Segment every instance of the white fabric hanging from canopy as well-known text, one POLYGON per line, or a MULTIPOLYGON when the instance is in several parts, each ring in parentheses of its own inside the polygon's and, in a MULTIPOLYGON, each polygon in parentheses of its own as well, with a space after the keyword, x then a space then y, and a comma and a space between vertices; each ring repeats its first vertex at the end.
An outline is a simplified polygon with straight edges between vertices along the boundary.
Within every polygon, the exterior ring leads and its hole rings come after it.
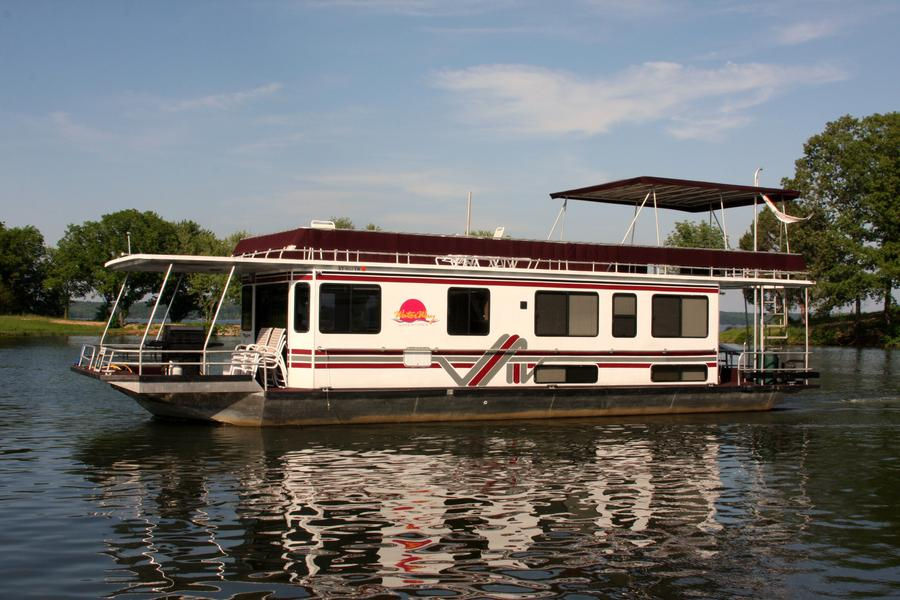
POLYGON ((811 215, 804 217, 791 216, 779 210, 768 196, 764 194, 761 194, 767 206, 774 214, 778 220, 784 223, 789 224, 805 221, 809 219, 811 215))

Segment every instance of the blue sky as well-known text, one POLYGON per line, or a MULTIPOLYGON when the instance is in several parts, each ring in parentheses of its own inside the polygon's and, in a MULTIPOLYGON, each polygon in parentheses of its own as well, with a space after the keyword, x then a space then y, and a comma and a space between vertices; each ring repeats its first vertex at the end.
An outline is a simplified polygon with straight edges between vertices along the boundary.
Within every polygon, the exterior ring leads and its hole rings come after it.
MULTIPOLYGON (((222 235, 241 229, 261 234, 307 224, 310 219, 337 215, 399 231, 460 232, 464 226, 466 191, 474 192, 473 227, 490 229, 503 224, 513 236, 545 238, 558 208, 551 192, 644 174, 751 184, 754 168, 763 166, 762 185, 774 185, 791 173, 804 141, 835 117, 896 110, 900 104, 900 2, 576 0, 569 1, 375 0, 220 2, 53 2, 5 0, 0 7, 0 219, 12 226, 35 224, 54 245, 66 227, 123 208, 154 210, 167 219, 192 219, 222 235)), ((566 238, 619 242, 632 213, 626 207, 570 206, 566 238)), ((727 218, 732 237, 743 232, 751 218, 750 209, 741 209, 727 218)), ((639 223, 637 242, 656 241, 651 218, 639 223)), ((664 233, 679 214, 663 215, 664 233)))

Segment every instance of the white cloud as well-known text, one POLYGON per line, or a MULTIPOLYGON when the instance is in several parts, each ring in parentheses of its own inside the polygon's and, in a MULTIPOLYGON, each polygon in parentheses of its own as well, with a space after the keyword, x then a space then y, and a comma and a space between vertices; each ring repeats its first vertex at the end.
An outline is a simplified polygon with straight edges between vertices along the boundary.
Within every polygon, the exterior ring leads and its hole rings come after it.
POLYGON ((774 32, 776 41, 781 44, 786 45, 795 45, 804 43, 832 35, 838 30, 838 23, 833 20, 821 20, 819 21, 807 21, 794 23, 783 27, 776 28, 774 32))
POLYGON ((237 154, 252 154, 263 153, 295 146, 305 140, 306 135, 301 132, 287 134, 264 138, 251 142, 240 144, 231 151, 237 154))
POLYGON ((807 67, 789 67, 765 64, 727 64, 719 68, 705 69, 668 62, 651 62, 629 68, 612 76, 589 79, 566 72, 524 65, 483 65, 460 70, 445 70, 435 76, 435 85, 455 93, 461 101, 465 117, 498 130, 519 134, 548 135, 580 134, 589 136, 601 134, 620 124, 682 119, 673 129, 683 135, 690 130, 685 121, 697 114, 715 115, 732 114, 731 123, 737 122, 734 113, 765 101, 774 95, 792 87, 837 81, 847 77, 840 70, 826 65, 807 67))
POLYGON ((115 139, 114 135, 108 132, 76 122, 68 112, 57 111, 49 114, 48 118, 51 124, 57 133, 64 138, 77 144, 86 145, 94 145, 111 141, 115 139))
POLYGON ((470 185, 466 185, 462 182, 452 180, 446 173, 432 170, 416 170, 412 171, 364 171, 309 175, 299 179, 323 188, 352 190, 364 195, 373 191, 384 192, 399 192, 406 195, 435 199, 463 198, 468 191, 477 191, 470 185))
POLYGON ((708 141, 718 141, 723 139, 723 134, 728 130, 744 126, 751 120, 746 116, 725 115, 715 117, 705 118, 701 117, 693 119, 685 118, 674 118, 671 125, 667 127, 667 131, 674 137, 680 139, 696 139, 708 141))
POLYGON ((205 109, 222 110, 235 108, 254 100, 274 95, 284 87, 281 83, 275 82, 247 90, 210 95, 163 103, 163 109, 170 112, 176 112, 205 109))
POLYGON ((476 14, 493 11, 515 3, 511 0, 307 0, 306 4, 327 8, 340 7, 377 12, 385 12, 410 16, 423 16, 427 17, 444 16, 454 16, 476 14))

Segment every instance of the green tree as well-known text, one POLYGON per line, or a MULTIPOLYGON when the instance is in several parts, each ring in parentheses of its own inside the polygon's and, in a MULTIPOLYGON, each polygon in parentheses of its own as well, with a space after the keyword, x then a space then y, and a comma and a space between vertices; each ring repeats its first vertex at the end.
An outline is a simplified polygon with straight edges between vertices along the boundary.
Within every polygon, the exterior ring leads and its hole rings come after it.
POLYGON ((804 146, 804 155, 795 162, 795 176, 782 181, 785 186, 799 190, 803 195, 800 205, 807 214, 812 214, 812 223, 799 230, 798 240, 804 247, 812 275, 817 281, 817 301, 824 310, 854 301, 858 315, 862 300, 867 297, 879 297, 884 301, 884 323, 890 324, 892 292, 900 283, 900 141, 900 112, 876 114, 860 119, 847 115, 827 124, 823 132, 811 137, 804 146))
POLYGON ((350 218, 344 217, 336 217, 332 216, 330 220, 334 223, 337 229, 355 229, 354 223, 350 218))
POLYGON ((681 221, 675 223, 674 230, 666 239, 664 244, 670 247, 693 248, 701 248, 724 249, 725 245, 723 236, 720 230, 706 222, 693 223, 689 221, 681 221))
MULTIPOLYGON (((172 253, 178 250, 178 236, 174 225, 162 219, 154 212, 141 212, 135 209, 128 209, 101 216, 100 221, 87 221, 79 225, 69 225, 54 254, 53 281, 66 281, 65 291, 68 297, 94 292, 103 298, 106 314, 110 310, 125 277, 124 273, 109 270, 104 266, 106 262, 127 252, 129 232, 133 253, 172 253)), ((134 303, 155 290, 161 281, 161 275, 154 273, 132 273, 129 277, 129 283, 119 302, 118 324, 123 325, 129 309, 134 303)))
POLYGON ((44 244, 44 238, 38 229, 33 226, 8 228, 0 222, 0 313, 30 313, 47 314, 56 313, 58 300, 50 289, 45 287, 45 281, 49 267, 50 253, 44 244))

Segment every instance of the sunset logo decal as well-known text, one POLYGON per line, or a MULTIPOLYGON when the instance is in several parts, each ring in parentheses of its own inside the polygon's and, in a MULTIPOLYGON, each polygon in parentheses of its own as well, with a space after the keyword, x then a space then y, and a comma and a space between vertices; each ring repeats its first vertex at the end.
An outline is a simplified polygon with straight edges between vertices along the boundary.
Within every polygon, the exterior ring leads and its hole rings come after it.
POLYGON ((437 321, 435 315, 429 314, 424 304, 419 299, 408 299, 402 303, 400 307, 394 314, 394 320, 399 323, 404 323, 408 324, 422 322, 428 324, 433 323, 437 321))

